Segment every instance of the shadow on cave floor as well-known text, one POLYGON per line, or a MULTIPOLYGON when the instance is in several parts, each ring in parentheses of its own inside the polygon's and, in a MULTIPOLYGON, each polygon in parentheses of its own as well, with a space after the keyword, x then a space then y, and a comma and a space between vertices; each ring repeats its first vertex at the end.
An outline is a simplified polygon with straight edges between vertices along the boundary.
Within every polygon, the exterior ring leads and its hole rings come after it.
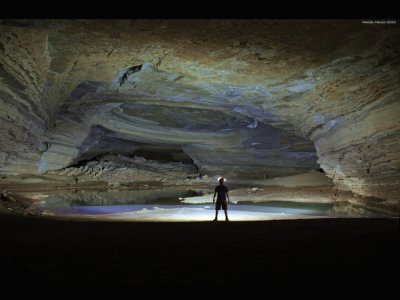
POLYGON ((375 288, 381 292, 397 289, 397 277, 389 274, 398 267, 399 238, 398 219, 324 219, 257 222, 221 222, 217 224, 210 222, 165 223, 151 222, 68 222, 58 219, 4 215, 0 215, 0 226, 6 230, 0 230, 0 243, 5 258, 2 263, 3 285, 8 287, 47 286, 115 286, 148 284, 152 286, 167 285, 249 285, 260 284, 269 288, 297 286, 308 289, 346 285, 346 291, 352 290, 360 292, 360 286, 368 286, 369 291, 375 288))

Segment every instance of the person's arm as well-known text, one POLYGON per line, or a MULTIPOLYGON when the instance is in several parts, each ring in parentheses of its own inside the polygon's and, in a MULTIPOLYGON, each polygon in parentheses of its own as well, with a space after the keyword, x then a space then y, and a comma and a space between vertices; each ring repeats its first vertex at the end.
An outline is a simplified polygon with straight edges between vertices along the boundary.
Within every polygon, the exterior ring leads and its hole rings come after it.
POLYGON ((215 202, 215 198, 217 193, 218 192, 214 191, 213 202, 214 203, 215 202))
POLYGON ((230 201, 229 197, 228 192, 226 192, 226 196, 228 201, 229 204, 230 202, 230 201))

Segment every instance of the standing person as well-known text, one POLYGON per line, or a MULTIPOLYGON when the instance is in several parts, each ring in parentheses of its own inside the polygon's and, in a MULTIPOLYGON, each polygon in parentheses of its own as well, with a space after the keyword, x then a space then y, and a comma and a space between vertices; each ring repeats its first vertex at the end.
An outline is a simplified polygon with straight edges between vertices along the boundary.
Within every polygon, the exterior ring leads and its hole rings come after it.
POLYGON ((228 189, 224 184, 225 179, 223 177, 219 178, 219 185, 215 187, 215 190, 213 198, 213 203, 215 202, 215 198, 217 194, 216 208, 215 206, 216 213, 214 221, 217 221, 218 217, 218 210, 223 209, 225 214, 225 221, 229 221, 227 213, 227 209, 228 205, 227 205, 229 202, 228 189))

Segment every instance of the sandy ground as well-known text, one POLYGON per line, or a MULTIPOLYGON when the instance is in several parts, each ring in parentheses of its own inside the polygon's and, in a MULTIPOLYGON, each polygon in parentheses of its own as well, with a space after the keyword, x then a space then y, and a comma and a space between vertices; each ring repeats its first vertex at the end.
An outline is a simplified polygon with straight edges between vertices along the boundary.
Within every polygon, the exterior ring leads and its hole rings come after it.
POLYGON ((212 285, 220 287, 227 285, 261 286, 265 289, 298 286, 312 290, 318 288, 356 290, 361 288, 376 289, 383 293, 393 291, 397 285, 397 276, 392 272, 399 268, 399 219, 325 219, 254 222, 193 222, 183 223, 68 221, 50 218, 16 216, 0 214, 0 241, 2 256, 1 268, 3 276, 2 285, 8 289, 12 286, 52 287, 57 286, 73 287, 137 285, 144 284, 156 287, 163 285, 194 285, 203 286, 212 285))

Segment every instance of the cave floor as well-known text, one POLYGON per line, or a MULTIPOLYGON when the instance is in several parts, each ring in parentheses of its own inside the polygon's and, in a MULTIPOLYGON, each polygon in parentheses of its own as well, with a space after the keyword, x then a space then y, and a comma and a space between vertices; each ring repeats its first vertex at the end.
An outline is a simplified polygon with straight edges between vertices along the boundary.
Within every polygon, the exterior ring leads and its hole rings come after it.
MULTIPOLYGON (((7 194, 17 200, 12 207, 13 201, 1 202, 12 212, 17 212, 18 203, 24 203, 24 198, 27 208, 20 213, 35 215, 44 215, 74 219, 122 221, 182 221, 186 222, 195 221, 208 221, 214 219, 213 188, 205 185, 189 186, 152 186, 146 188, 124 189, 104 189, 88 188, 80 189, 50 188, 41 191, 37 189, 25 190, 13 190, 7 194)), ((334 216, 333 208, 335 200, 332 189, 324 187, 300 187, 296 188, 278 187, 251 187, 233 186, 230 192, 229 217, 231 221, 247 221, 306 218, 318 218, 334 216)), ((219 219, 223 219, 224 215, 221 210, 219 219)))
POLYGON ((3 286, 27 286, 35 284, 57 286, 126 285, 149 284, 153 286, 171 284, 220 285, 250 285, 256 283, 268 287, 301 285, 308 288, 319 287, 342 287, 359 289, 358 282, 366 287, 383 288, 387 291, 396 287, 396 278, 391 271, 398 269, 399 238, 399 219, 325 219, 254 222, 189 222, 185 223, 129 222, 67 221, 56 219, 0 214, 0 239, 2 258, 3 286))

